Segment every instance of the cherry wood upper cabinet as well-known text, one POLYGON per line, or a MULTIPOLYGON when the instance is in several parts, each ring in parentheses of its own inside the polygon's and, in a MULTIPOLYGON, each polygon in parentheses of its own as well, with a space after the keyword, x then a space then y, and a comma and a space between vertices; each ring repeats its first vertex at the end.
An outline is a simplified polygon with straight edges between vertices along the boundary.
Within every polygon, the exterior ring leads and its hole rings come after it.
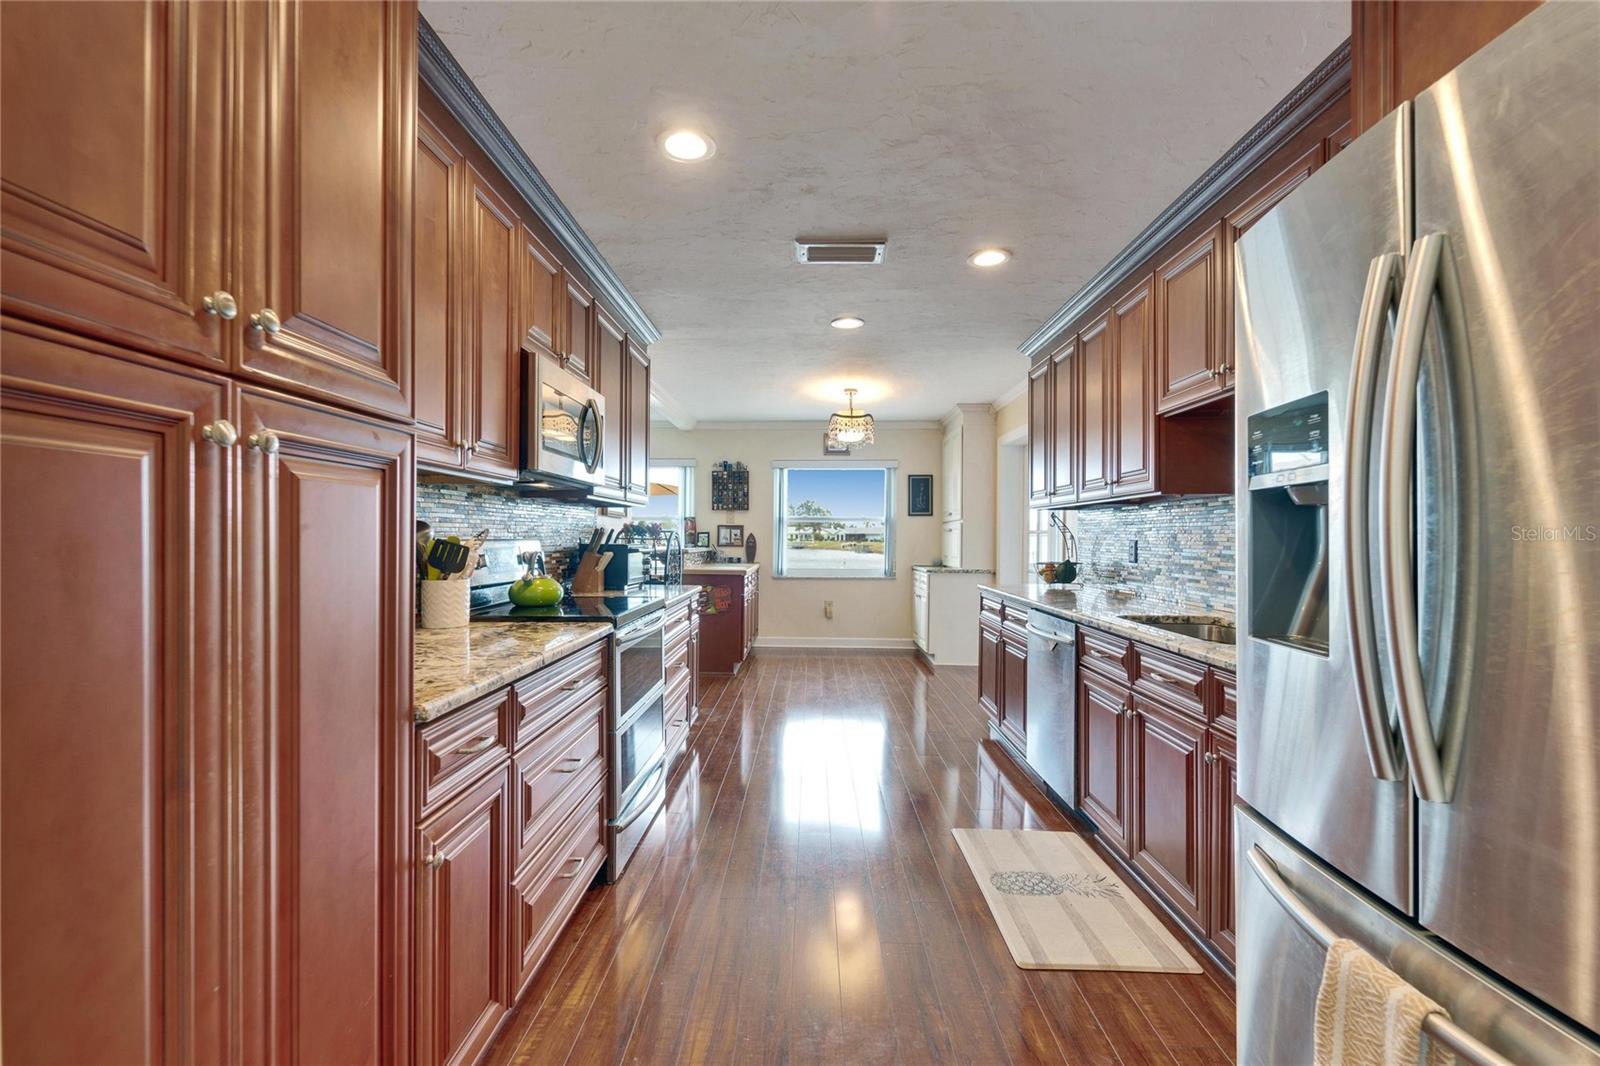
POLYGON ((476 1062, 512 1003, 509 916, 511 882, 510 767, 506 764, 454 800, 418 829, 416 907, 417 981, 417 1063, 426 1066, 476 1062))
POLYGON ((462 302, 462 257, 460 253, 461 203, 465 179, 462 153, 424 116, 418 116, 414 227, 415 248, 413 294, 414 399, 417 459, 459 468, 465 459, 463 422, 464 408, 460 309, 462 302))
POLYGON ((242 951, 248 974, 242 1013, 244 1059, 254 1061, 383 1063, 407 1059, 408 1003, 402 994, 409 968, 411 822, 411 646, 414 559, 411 430, 251 387, 240 391, 239 580, 243 766, 242 951))
MULTIPOLYGON (((1228 214, 1224 224, 1227 232, 1227 244, 1229 248, 1263 216, 1287 196, 1327 160, 1327 139, 1312 146, 1253 192, 1251 196, 1228 214)), ((1336 130, 1335 137, 1341 135, 1336 130)))
POLYGON ((524 222, 522 229, 522 265, 521 278, 522 294, 519 342, 524 338, 555 352, 559 330, 557 323, 565 309, 563 305, 562 268, 556 256, 524 222))
POLYGON ((327 3, 281 0, 226 9, 240 13, 242 160, 246 215, 237 237, 242 264, 238 300, 245 327, 234 370, 244 376, 279 387, 398 418, 411 418, 411 343, 413 164, 415 149, 416 5, 372 2, 327 3))
POLYGON ((1156 411, 1165 415, 1211 400, 1231 386, 1225 351, 1227 328, 1224 295, 1227 248, 1225 225, 1218 222, 1158 266, 1154 274, 1156 327, 1155 340, 1157 395, 1156 411))
POLYGON ((1053 440, 1051 406, 1056 368, 1051 360, 1047 359, 1030 368, 1028 384, 1029 464, 1029 501, 1036 503, 1048 502, 1052 492, 1053 474, 1050 468, 1053 440))
POLYGON ((1110 312, 1114 353, 1111 437, 1115 446, 1112 461, 1113 495, 1144 494, 1154 490, 1156 482, 1156 430, 1152 383, 1154 364, 1151 333, 1152 278, 1147 277, 1116 302, 1110 312))
POLYGON ((603 396, 604 410, 601 465, 603 474, 602 488, 610 495, 623 496, 626 490, 627 441, 628 363, 626 336, 621 326, 603 310, 597 313, 597 339, 593 383, 603 396))
POLYGON ((649 483, 650 389, 650 362, 647 351, 629 337, 626 343, 627 394, 626 413, 626 434, 628 454, 626 466, 626 490, 630 502, 643 503, 648 501, 649 483))
POLYGON ((1353 134, 1359 135, 1404 101, 1416 96, 1539 5, 1536 0, 1354 0, 1352 7, 1351 56, 1352 60, 1353 134))
POLYGON ((237 310, 224 252, 224 187, 229 159, 226 71, 228 5, 181 1, 168 4, 0 4, 0 95, 6 102, 0 136, 0 303, 6 311, 198 364, 223 365, 225 320, 237 310))
POLYGON ((1111 492, 1112 468, 1111 409, 1113 361, 1110 315, 1105 315, 1089 326, 1080 336, 1078 349, 1080 393, 1075 453, 1077 464, 1077 500, 1105 499, 1111 492))
POLYGON ((467 343, 470 390, 467 468, 475 472, 509 478, 516 475, 518 463, 520 344, 516 282, 518 274, 520 224, 511 209, 482 176, 469 166, 467 209, 469 297, 467 303, 467 343))
MULTIPOLYGON (((0 931, 7 978, 0 987, 6 1061, 105 1064, 227 1061, 230 1056, 223 989, 228 981, 225 763, 230 745, 226 653, 225 519, 232 480, 229 450, 207 442, 201 431, 229 415, 227 385, 219 377, 29 324, 7 321, 0 339, 6 357, 0 402, 0 544, 12 565, 0 587, 0 931)), ((122 13, 112 4, 101 15, 114 21, 122 13)))
POLYGON ((1078 357, 1078 341, 1076 335, 1065 341, 1050 357, 1053 367, 1050 377, 1050 413, 1052 430, 1049 435, 1049 468, 1051 475, 1050 498, 1057 502, 1069 502, 1076 499, 1078 490, 1076 453, 1079 428, 1079 397, 1081 361, 1078 357))
POLYGON ((565 318, 561 333, 561 343, 558 352, 566 369, 586 380, 591 377, 595 342, 595 304, 593 295, 580 280, 568 272, 565 276, 565 318))

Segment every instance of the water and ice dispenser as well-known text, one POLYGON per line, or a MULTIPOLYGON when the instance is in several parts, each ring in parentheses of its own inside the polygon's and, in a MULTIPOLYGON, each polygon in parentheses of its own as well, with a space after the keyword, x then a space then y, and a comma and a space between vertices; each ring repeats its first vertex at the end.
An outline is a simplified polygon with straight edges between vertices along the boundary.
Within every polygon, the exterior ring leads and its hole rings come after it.
POLYGON ((1328 652, 1328 500, 1329 496, 1328 393, 1320 392, 1250 416, 1247 421, 1249 510, 1249 636, 1326 656, 1328 652))

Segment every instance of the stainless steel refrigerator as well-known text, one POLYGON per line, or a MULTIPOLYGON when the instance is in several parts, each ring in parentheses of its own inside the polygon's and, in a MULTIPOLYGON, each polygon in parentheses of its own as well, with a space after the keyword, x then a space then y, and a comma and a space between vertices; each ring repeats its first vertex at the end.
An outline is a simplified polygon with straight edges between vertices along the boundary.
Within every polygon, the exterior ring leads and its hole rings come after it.
POLYGON ((1240 239, 1235 252, 1240 656, 1237 852, 1239 1059, 1275 1064, 1311 1061, 1314 1002, 1328 937, 1351 936, 1450 1011, 1453 1020, 1429 1019, 1429 1032, 1468 1062, 1600 1062, 1600 475, 1600 4, 1549 2, 1330 160, 1240 239))

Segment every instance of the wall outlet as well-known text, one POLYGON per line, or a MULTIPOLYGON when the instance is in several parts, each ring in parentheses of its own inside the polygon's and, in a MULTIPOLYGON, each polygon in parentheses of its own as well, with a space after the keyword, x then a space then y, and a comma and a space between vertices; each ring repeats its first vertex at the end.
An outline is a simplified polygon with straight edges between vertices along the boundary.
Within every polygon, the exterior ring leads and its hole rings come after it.
POLYGON ((823 602, 823 612, 825 619, 832 620, 833 618, 833 601, 829 600, 823 602))
POLYGON ((1136 538, 1130 541, 1129 558, 1129 563, 1135 566, 1138 562, 1138 551, 1139 543, 1136 538))

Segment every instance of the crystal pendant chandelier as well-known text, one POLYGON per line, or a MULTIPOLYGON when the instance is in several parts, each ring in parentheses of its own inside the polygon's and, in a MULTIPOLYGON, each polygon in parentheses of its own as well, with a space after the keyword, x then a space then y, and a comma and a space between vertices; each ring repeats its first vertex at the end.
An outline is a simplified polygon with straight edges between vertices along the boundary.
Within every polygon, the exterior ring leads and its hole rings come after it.
POLYGON ((858 390, 846 388, 848 412, 835 412, 830 416, 826 431, 827 438, 832 445, 851 448, 874 443, 874 420, 871 414, 864 412, 854 412, 853 399, 858 390))

